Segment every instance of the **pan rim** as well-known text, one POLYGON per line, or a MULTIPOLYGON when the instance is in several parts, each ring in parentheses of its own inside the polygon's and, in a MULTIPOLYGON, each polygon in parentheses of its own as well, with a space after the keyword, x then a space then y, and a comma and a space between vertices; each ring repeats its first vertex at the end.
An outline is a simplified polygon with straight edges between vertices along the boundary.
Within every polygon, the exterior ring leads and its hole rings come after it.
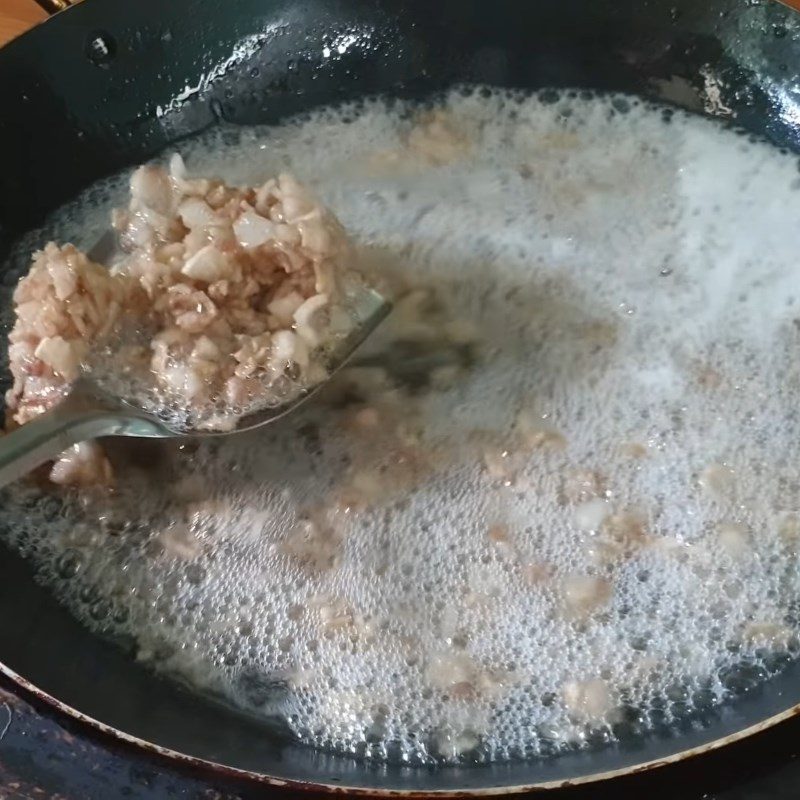
POLYGON ((58 715, 63 715, 105 737, 134 748, 137 752, 157 756, 177 767, 198 767, 209 774, 276 788, 364 797, 385 797, 414 798, 433 796, 441 798, 497 797, 535 791, 548 791, 599 784, 615 779, 649 772, 713 752, 766 731, 800 714, 800 702, 751 725, 716 739, 658 758, 610 770, 567 778, 498 786, 421 790, 413 789, 369 787, 343 783, 303 781, 235 767, 216 761, 196 756, 157 744, 103 722, 58 699, 0 661, 0 673, 21 689, 46 705, 58 715))

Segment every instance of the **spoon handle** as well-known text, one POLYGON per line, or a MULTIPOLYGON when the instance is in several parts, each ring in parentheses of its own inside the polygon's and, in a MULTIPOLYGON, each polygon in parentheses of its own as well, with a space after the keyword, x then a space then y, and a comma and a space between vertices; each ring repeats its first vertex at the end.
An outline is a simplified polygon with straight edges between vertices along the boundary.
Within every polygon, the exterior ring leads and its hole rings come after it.
POLYGON ((161 438, 168 434, 154 421, 135 416, 129 416, 117 410, 99 409, 79 410, 57 406, 4 436, 0 436, 0 488, 23 476, 39 465, 55 458, 66 449, 79 442, 103 436, 113 435, 161 438))

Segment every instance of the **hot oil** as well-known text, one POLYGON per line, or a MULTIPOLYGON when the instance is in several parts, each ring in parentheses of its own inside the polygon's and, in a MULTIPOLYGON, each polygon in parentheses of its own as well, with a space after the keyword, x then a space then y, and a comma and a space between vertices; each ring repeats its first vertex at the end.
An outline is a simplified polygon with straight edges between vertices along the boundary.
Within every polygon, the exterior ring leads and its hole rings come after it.
MULTIPOLYGON (((0 512, 10 543, 35 562, 41 578, 93 631, 133 641, 137 659, 262 717, 280 717, 305 743, 394 761, 495 760, 549 753, 679 726, 776 672, 797 651, 799 469, 793 450, 798 437, 797 266, 791 232, 798 200, 795 158, 711 122, 621 96, 587 98, 564 92, 553 102, 492 90, 457 90, 442 101, 444 116, 414 129, 415 108, 380 101, 316 113, 275 128, 224 130, 183 146, 191 171, 251 183, 285 169, 311 184, 357 240, 367 263, 407 295, 371 346, 373 365, 340 375, 319 399, 280 427, 200 446, 113 452, 120 484, 114 497, 54 498, 14 486, 0 512), (442 341, 468 357, 420 375, 381 362, 381 353, 421 352, 442 341)), ((105 226, 109 207, 122 202, 124 176, 96 188, 19 246, 21 268, 33 243, 105 226)))

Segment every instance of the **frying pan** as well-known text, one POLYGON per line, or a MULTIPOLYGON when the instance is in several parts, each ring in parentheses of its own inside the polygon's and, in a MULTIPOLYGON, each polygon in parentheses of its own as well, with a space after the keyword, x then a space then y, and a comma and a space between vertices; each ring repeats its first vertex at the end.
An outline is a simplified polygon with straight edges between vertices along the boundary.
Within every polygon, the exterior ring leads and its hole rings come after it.
MULTIPOLYGON (((800 16, 771 0, 518 0, 226 0, 84 0, 0 50, 0 264, 17 238, 96 179, 151 157, 176 140, 218 123, 271 123, 313 107, 380 93, 412 99, 463 81, 527 88, 566 87, 633 92, 706 114, 723 114, 754 135, 800 153, 800 16), (323 59, 323 46, 347 42, 323 59)), ((713 714, 692 721, 683 729, 555 758, 490 766, 429 769, 370 764, 301 747, 249 719, 193 696, 140 668, 119 649, 90 635, 35 582, 30 566, 5 550, 0 555, 0 670, 24 688, 101 731, 183 761, 284 786, 384 794, 392 793, 499 794, 600 780, 701 754, 800 713, 800 663, 713 714)), ((7 292, 19 276, 3 269, 0 282, 7 292)))

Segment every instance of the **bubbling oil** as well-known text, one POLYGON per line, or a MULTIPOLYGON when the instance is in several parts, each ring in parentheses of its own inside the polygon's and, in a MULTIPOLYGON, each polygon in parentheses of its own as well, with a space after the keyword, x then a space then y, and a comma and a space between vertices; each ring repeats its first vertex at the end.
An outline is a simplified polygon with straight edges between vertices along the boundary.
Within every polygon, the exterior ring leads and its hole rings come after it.
MULTIPOLYGON (((419 108, 379 99, 316 112, 275 127, 218 130, 181 146, 191 170, 249 184, 286 169, 311 185, 352 234, 375 270, 408 293, 372 344, 370 365, 341 374, 318 401, 275 428, 197 446, 119 442, 112 453, 120 483, 114 496, 52 495, 22 484, 8 489, 0 513, 6 541, 35 564, 40 578, 92 630, 133 643, 135 658, 264 719, 280 719, 302 742, 339 752, 415 764, 532 757, 642 734, 704 714, 782 668, 798 651, 800 472, 793 445, 800 439, 796 249, 790 232, 800 201, 795 158, 713 122, 623 96, 535 95, 468 87, 438 99, 438 128, 418 121, 419 108), (471 358, 417 373, 402 368, 402 354, 443 341, 471 358)), ((19 270, 32 246, 51 236, 87 245, 125 193, 125 175, 98 185, 19 245, 19 270)))

